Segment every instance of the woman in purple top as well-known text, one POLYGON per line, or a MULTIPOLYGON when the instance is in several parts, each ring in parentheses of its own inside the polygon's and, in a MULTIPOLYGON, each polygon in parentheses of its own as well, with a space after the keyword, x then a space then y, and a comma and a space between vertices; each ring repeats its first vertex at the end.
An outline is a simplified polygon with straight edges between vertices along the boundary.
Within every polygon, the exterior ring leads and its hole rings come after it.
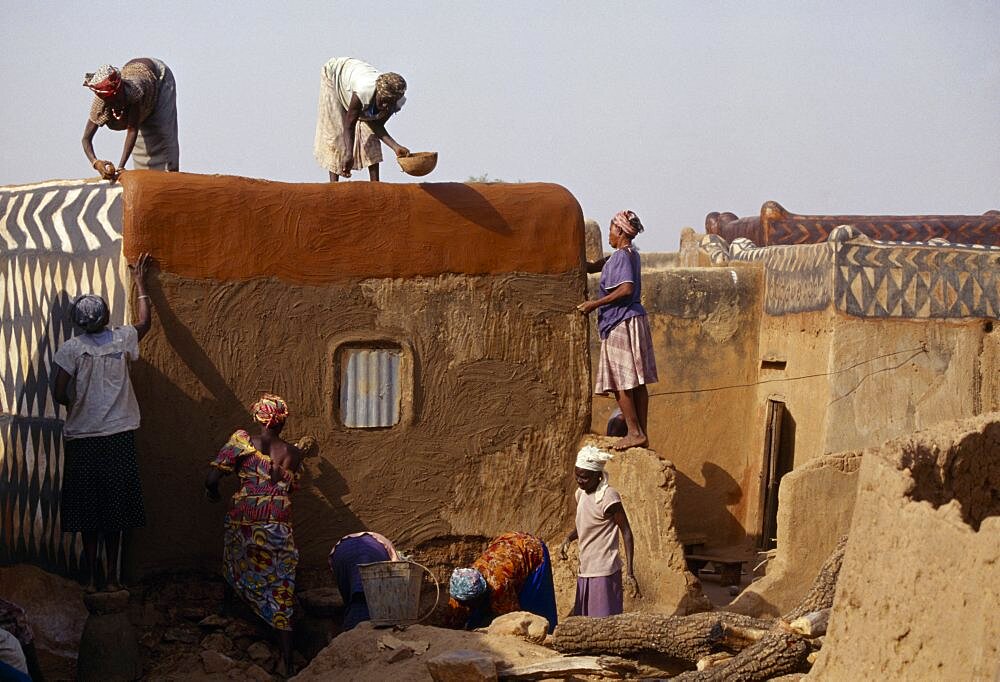
POLYGON ((645 228, 634 212, 626 210, 614 215, 609 230, 609 243, 615 250, 611 256, 587 264, 587 272, 601 272, 599 287, 600 299, 580 303, 576 309, 586 314, 598 308, 598 330, 602 342, 595 389, 596 394, 614 393, 629 432, 612 446, 618 450, 647 445, 648 390, 645 385, 658 381, 650 330, 645 310, 641 303, 641 274, 640 255, 631 242, 645 228))

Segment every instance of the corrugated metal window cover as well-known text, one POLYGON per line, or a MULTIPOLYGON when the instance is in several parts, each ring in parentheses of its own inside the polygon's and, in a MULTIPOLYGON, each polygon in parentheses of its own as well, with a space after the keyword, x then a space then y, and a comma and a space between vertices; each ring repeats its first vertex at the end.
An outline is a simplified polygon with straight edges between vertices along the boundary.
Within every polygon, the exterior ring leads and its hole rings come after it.
POLYGON ((402 353, 401 349, 385 348, 346 348, 341 354, 340 411, 341 422, 349 428, 374 428, 392 426, 400 422, 400 364, 402 353))

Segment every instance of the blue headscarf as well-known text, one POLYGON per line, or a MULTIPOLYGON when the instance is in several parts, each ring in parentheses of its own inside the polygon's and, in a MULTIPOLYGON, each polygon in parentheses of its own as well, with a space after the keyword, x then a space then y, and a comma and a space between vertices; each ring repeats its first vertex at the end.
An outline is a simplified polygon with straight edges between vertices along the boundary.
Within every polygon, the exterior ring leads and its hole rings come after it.
POLYGON ((70 308, 70 316, 73 322, 90 334, 99 331, 109 322, 109 308, 107 302, 100 296, 93 294, 82 294, 74 299, 70 308))
POLYGON ((462 601, 467 601, 475 599, 486 592, 487 586, 485 579, 479 571, 473 568, 455 568, 451 575, 449 587, 451 596, 457 600, 462 601))

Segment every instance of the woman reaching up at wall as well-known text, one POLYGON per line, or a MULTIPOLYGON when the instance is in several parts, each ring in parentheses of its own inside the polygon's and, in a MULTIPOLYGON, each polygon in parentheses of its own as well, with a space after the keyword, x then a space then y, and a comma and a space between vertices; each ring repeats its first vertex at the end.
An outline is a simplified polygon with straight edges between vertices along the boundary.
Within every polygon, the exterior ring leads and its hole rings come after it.
POLYGON ((615 250, 611 256, 587 264, 587 272, 601 272, 599 288, 600 299, 580 303, 576 308, 585 315, 598 308, 598 329, 601 340, 600 356, 595 389, 596 394, 614 393, 629 432, 612 446, 617 450, 647 445, 648 390, 645 385, 657 382, 657 372, 650 330, 645 309, 641 303, 641 267, 639 252, 632 244, 635 237, 645 229, 633 211, 621 211, 613 217, 609 231, 609 243, 615 250))
POLYGON ((107 563, 103 571, 107 592, 121 589, 118 572, 121 537, 124 530, 145 526, 144 505, 136 454, 135 433, 140 424, 140 412, 129 374, 129 363, 139 358, 138 344, 151 328, 150 298, 146 293, 145 282, 150 256, 144 252, 130 269, 137 293, 138 322, 109 330, 110 309, 103 297, 85 293, 75 298, 70 308, 71 319, 83 332, 63 343, 53 357, 56 368, 53 398, 68 409, 62 432, 65 442, 65 461, 61 491, 61 524, 63 532, 82 533, 88 593, 97 589, 99 543, 104 544, 107 563))
POLYGON ((567 560, 567 548, 573 540, 579 540, 579 569, 575 603, 572 615, 604 617, 623 613, 623 585, 622 566, 619 556, 619 532, 624 543, 626 557, 625 582, 630 588, 633 597, 641 597, 633 569, 634 543, 631 527, 618 492, 608 485, 608 477, 604 470, 606 463, 614 456, 588 444, 579 451, 574 471, 578 489, 575 494, 577 505, 575 526, 560 547, 561 559, 567 560))
POLYGON ((289 413, 287 404, 281 397, 265 393, 251 408, 251 414, 261 428, 255 436, 242 429, 235 431, 212 462, 204 484, 208 500, 215 503, 221 499, 218 487, 223 475, 237 473, 241 485, 232 498, 233 504, 226 517, 223 554, 225 577, 229 586, 278 634, 285 676, 292 675, 292 617, 298 551, 293 539, 290 495, 295 490, 303 459, 314 450, 315 441, 305 437, 293 446, 280 436, 289 413))

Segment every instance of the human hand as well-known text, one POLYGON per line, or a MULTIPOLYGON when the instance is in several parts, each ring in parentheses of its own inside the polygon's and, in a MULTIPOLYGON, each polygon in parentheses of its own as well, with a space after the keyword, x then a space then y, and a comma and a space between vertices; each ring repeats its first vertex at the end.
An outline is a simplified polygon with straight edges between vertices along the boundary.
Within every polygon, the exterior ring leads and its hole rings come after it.
POLYGON ((593 310, 598 307, 595 301, 584 301, 576 306, 577 310, 583 314, 588 314, 593 310))
POLYGON ((144 285, 148 267, 151 257, 148 252, 142 252, 134 264, 129 264, 128 267, 133 278, 139 288, 144 285))
POLYGON ((642 595, 638 585, 638 583, 633 573, 629 573, 624 576, 624 583, 626 594, 633 599, 641 599, 642 595))
POLYGON ((103 179, 112 181, 116 178, 117 174, 116 168, 112 162, 106 160, 96 159, 92 164, 94 169, 98 171, 103 179))
POLYGON ((349 152, 342 157, 342 167, 340 173, 343 177, 350 177, 354 164, 354 157, 353 152, 349 152))
POLYGON ((409 156, 411 152, 408 148, 402 146, 398 146, 395 151, 397 158, 405 157, 409 156))
POLYGON ((221 500, 221 496, 216 486, 211 486, 205 485, 205 496, 207 500, 211 503, 216 503, 221 500))
POLYGON ((560 558, 565 561, 569 560, 568 559, 568 549, 569 543, 564 541, 560 546, 559 550, 560 558))

